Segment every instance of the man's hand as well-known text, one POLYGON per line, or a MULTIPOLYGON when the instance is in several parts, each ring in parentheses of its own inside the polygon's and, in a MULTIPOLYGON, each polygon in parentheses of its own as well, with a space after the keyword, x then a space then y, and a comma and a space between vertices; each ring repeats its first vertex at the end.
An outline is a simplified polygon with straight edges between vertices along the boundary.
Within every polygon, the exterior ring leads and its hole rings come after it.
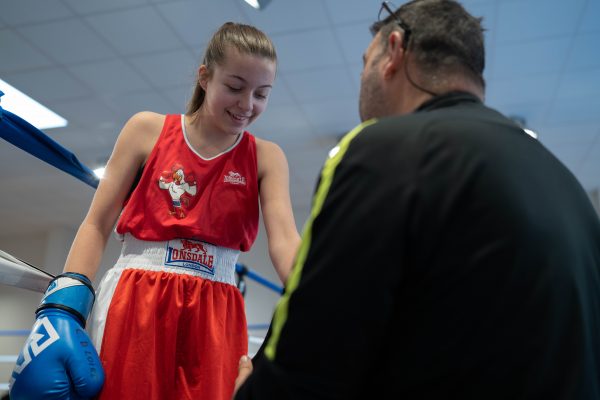
POLYGON ((238 376, 235 381, 235 384, 233 396, 234 398, 240 387, 246 380, 253 370, 253 366, 251 361, 248 356, 245 355, 240 358, 238 369, 238 376))

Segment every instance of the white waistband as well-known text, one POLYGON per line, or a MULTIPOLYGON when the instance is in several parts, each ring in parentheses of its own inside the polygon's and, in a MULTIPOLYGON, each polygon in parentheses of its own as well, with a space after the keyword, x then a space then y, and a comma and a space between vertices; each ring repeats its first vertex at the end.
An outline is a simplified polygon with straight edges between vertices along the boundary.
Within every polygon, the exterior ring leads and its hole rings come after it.
POLYGON ((185 274, 200 277, 214 281, 235 285, 235 267, 240 251, 189 239, 175 239, 168 241, 144 241, 137 239, 129 234, 125 234, 121 254, 114 267, 118 269, 140 269, 185 274))

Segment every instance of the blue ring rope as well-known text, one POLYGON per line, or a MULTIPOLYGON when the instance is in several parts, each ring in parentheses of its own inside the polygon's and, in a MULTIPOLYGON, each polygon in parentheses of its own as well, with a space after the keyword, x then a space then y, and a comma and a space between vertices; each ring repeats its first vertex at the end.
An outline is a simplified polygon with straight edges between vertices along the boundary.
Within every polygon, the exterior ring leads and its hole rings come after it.
POLYGON ((31 330, 24 330, 20 329, 22 330, 0 330, 0 336, 27 336, 30 334, 31 330))
POLYGON ((263 330, 268 330, 270 326, 270 324, 249 324, 248 326, 248 330, 250 331, 263 330))
POLYGON ((284 293, 283 292, 283 287, 273 283, 266 279, 261 276, 244 265, 242 264, 236 264, 236 272, 244 276, 247 276, 255 281, 272 290, 280 294, 284 293))

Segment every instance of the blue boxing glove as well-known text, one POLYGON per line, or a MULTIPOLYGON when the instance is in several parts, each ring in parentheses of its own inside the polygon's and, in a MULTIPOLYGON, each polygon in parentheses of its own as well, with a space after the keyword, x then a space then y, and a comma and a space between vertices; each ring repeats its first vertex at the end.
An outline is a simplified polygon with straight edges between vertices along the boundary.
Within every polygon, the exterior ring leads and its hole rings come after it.
POLYGON ((36 312, 37 319, 27 340, 18 358, 9 383, 11 400, 48 400, 52 399, 75 400, 90 398, 96 395, 102 387, 104 380, 104 373, 96 350, 84 329, 85 323, 93 305, 95 296, 90 280, 82 274, 64 273, 52 280, 36 312))

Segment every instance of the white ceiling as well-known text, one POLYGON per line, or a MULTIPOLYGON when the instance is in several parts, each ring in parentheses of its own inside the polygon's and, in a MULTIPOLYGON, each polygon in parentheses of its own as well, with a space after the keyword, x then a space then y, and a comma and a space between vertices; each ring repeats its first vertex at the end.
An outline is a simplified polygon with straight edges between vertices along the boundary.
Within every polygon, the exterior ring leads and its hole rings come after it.
MULTIPOLYGON (((224 21, 233 20, 256 25, 273 37, 279 56, 278 78, 267 110, 250 130, 256 135, 276 142, 285 150, 290 164, 292 200, 298 215, 305 215, 319 168, 335 139, 358 123, 357 107, 362 54, 371 39, 368 28, 379 10, 380 0, 273 0, 264 11, 255 11, 240 0, 0 0, 0 78, 47 105, 70 122, 66 128, 47 130, 48 135, 75 153, 90 168, 108 157, 121 126, 131 114, 145 109, 169 114, 183 112, 206 41, 224 21)), ((540 135, 540 139, 573 171, 588 191, 600 187, 600 0, 471 0, 462 2, 474 15, 483 16, 486 33, 488 104, 508 114, 521 116, 540 135)), ((78 226, 93 195, 92 189, 3 141, 0 145, 0 227, 0 235, 26 234, 46 230, 56 226, 78 226)))

